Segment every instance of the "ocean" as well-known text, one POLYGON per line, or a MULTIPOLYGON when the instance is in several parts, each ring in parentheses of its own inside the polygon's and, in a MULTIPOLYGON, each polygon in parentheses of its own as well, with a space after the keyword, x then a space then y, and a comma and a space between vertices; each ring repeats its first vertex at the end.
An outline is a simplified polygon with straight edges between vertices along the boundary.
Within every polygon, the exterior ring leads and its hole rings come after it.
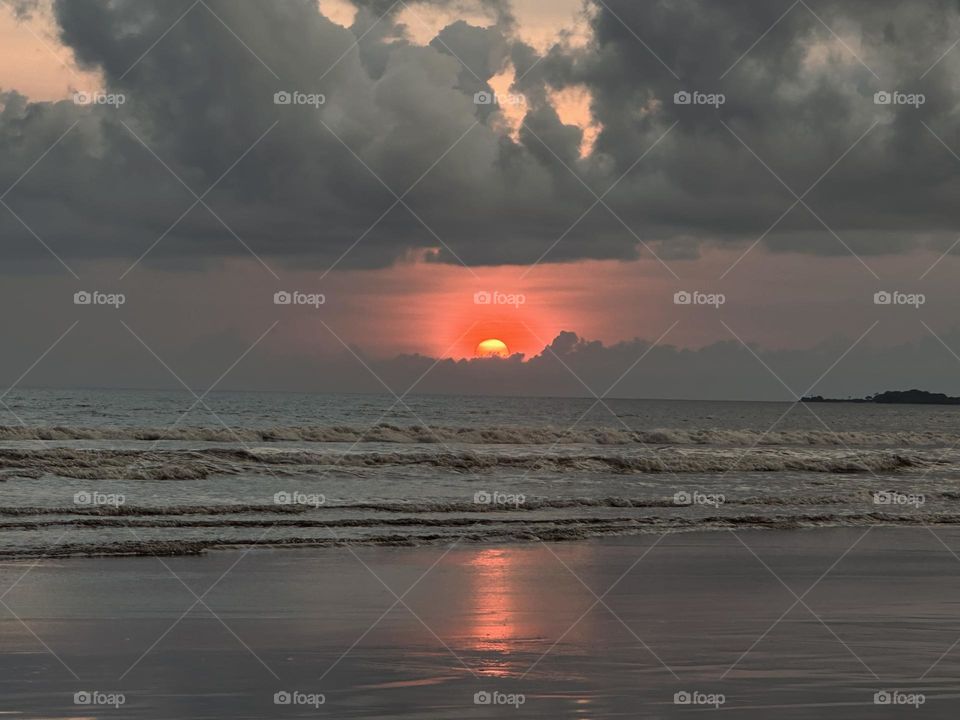
POLYGON ((572 540, 593 537, 721 529, 930 524, 959 521, 960 407, 683 401, 431 396, 324 395, 214 392, 199 401, 187 392, 34 389, 12 391, 0 406, 0 557, 188 555, 216 548, 266 546, 412 545, 572 540))

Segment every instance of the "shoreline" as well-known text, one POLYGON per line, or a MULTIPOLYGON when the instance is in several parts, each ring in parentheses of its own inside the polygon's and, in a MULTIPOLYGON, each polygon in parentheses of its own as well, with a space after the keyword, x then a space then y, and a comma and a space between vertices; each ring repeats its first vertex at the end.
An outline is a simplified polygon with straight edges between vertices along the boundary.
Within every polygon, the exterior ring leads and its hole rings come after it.
POLYGON ((766 533, 700 532, 594 539, 575 542, 405 547, 303 548, 294 553, 263 547, 170 558, 79 558, 42 560, 25 570, 23 562, 0 563, 0 583, 12 589, 3 601, 31 631, 9 614, 0 617, 2 710, 46 717, 297 717, 315 714, 314 707, 279 707, 272 702, 278 691, 325 696, 320 711, 342 717, 438 718, 456 714, 471 718, 498 718, 515 708, 473 703, 478 692, 525 696, 518 716, 684 717, 693 708, 673 701, 682 692, 725 697, 720 709, 741 712, 777 707, 785 717, 804 717, 809 707, 837 708, 827 717, 874 718, 899 711, 875 706, 874 694, 897 690, 923 694, 925 717, 952 717, 959 697, 960 652, 946 652, 960 634, 953 598, 960 594, 960 562, 943 546, 960 547, 960 526, 935 528, 817 528, 766 533), (125 694, 120 708, 77 708, 72 695, 81 691, 125 694))
MULTIPOLYGON (((845 516, 843 520, 825 520, 819 515, 804 517, 793 515, 709 519, 693 522, 678 517, 672 525, 643 524, 633 519, 627 519, 637 524, 636 529, 626 530, 619 526, 606 530, 582 526, 586 520, 571 518, 566 523, 579 526, 565 534, 558 532, 521 532, 496 536, 449 533, 411 537, 403 534, 366 539, 332 537, 327 539, 302 538, 231 540, 188 541, 131 541, 90 549, 73 549, 69 543, 35 551, 0 551, 0 564, 41 560, 171 557, 203 557, 215 553, 241 552, 258 549, 275 551, 377 548, 404 548, 411 549, 443 547, 452 543, 478 548, 547 543, 559 545, 608 539, 750 531, 760 531, 777 533, 820 530, 869 529, 960 528, 960 513, 935 517, 906 514, 881 520, 878 513, 866 513, 861 516, 845 516)), ((517 520, 520 526, 534 526, 543 521, 517 520)), ((254 526, 270 529, 276 525, 265 521, 254 526)))

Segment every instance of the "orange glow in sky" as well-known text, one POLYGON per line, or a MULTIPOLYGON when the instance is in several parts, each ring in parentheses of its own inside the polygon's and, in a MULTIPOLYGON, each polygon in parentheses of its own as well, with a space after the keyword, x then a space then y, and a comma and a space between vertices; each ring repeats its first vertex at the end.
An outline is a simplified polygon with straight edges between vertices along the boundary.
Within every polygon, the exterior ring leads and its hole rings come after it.
POLYGON ((438 349, 445 356, 459 358, 494 355, 503 357, 520 352, 528 357, 538 354, 571 320, 560 311, 543 301, 548 299, 537 290, 538 283, 518 281, 518 269, 513 267, 475 269, 478 280, 468 281, 463 275, 470 275, 465 269, 447 268, 435 299, 437 312, 424 321, 433 328, 427 335, 433 334, 446 346, 438 349))
MULTIPOLYGON (((598 330, 591 297, 598 293, 590 274, 573 265, 541 265, 525 276, 526 267, 508 265, 466 268, 458 265, 413 261, 375 270, 342 270, 327 277, 321 289, 346 317, 357 317, 357 323, 345 321, 338 334, 378 356, 415 352, 432 357, 463 359, 476 357, 478 344, 494 338, 504 343, 511 354, 538 355, 561 331, 587 327, 598 330), (358 326, 377 328, 358 337, 350 335, 354 325, 358 326), (355 292, 359 282, 366 290, 362 295, 355 292)), ((308 285, 314 281, 306 273, 298 282, 308 285)), ((635 283, 638 275, 634 269, 628 282, 635 283)), ((305 325, 301 332, 306 336, 314 331, 305 325)), ((609 280, 604 284, 607 291, 617 283, 609 280)))
MULTIPOLYGON (((672 303, 673 285, 657 262, 584 261, 564 264, 543 263, 532 269, 516 265, 464 267, 416 260, 374 270, 341 270, 328 276, 317 290, 327 293, 329 306, 336 306, 343 323, 334 328, 344 339, 379 357, 417 353, 436 358, 475 359, 479 343, 493 338, 503 342, 511 355, 522 354, 527 359, 540 354, 562 331, 574 331, 585 337, 609 342, 660 333, 665 329, 657 319, 657 304, 672 303), (609 311, 611 307, 635 309, 628 321, 622 313, 609 311), (355 292, 358 286, 366 288, 362 294, 355 292)), ((312 337, 323 338, 305 317, 296 332, 308 346, 312 337)), ((316 273, 287 273, 291 280, 308 287, 316 283, 316 273)), ((256 282, 264 270, 258 266, 249 268, 250 282, 256 282)))
POLYGON ((34 100, 63 100, 76 90, 93 91, 103 89, 103 80, 99 73, 78 69, 72 51, 59 41, 49 2, 43 2, 36 7, 29 19, 18 19, 10 6, 0 2, 0 90, 15 90, 34 100))

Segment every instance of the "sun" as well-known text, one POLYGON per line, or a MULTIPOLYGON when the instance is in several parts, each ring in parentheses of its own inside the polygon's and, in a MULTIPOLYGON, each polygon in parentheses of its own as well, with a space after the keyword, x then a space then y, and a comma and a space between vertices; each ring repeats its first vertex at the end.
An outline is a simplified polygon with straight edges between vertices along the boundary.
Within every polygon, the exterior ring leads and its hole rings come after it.
POLYGON ((476 352, 476 357, 509 357, 509 351, 507 346, 502 340, 492 338, 484 340, 477 345, 476 352))

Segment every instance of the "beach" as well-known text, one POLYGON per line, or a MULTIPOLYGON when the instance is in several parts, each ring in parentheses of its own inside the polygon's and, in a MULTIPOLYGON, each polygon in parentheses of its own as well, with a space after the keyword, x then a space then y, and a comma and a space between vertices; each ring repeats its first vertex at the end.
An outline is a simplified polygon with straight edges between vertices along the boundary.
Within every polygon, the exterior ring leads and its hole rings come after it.
POLYGON ((953 717, 960 701, 960 653, 953 646, 960 637, 960 561, 948 548, 960 548, 960 528, 932 526, 654 534, 557 543, 493 544, 450 543, 423 547, 251 548, 215 551, 192 557, 73 558, 11 561, 1 567, 2 712, 18 717, 244 718, 321 716, 382 718, 505 717, 684 717, 695 711, 720 711, 736 717, 902 717, 918 708, 924 717, 953 717))
POLYGON ((0 720, 417 720, 758 718, 857 720, 958 717, 960 709, 960 325, 959 316, 960 2, 598 0, 0 0, 0 710, 0 720))
POLYGON ((821 410, 833 433, 800 405, 610 400, 613 413, 582 399, 415 398, 407 409, 384 414, 389 397, 223 393, 214 396, 222 415, 183 422, 190 401, 181 392, 30 391, 9 399, 24 424, 0 427, 0 712, 26 718, 500 718, 669 718, 716 711, 735 717, 900 717, 909 712, 951 718, 960 704, 960 523, 957 489, 959 419, 942 408, 828 404, 821 410))

